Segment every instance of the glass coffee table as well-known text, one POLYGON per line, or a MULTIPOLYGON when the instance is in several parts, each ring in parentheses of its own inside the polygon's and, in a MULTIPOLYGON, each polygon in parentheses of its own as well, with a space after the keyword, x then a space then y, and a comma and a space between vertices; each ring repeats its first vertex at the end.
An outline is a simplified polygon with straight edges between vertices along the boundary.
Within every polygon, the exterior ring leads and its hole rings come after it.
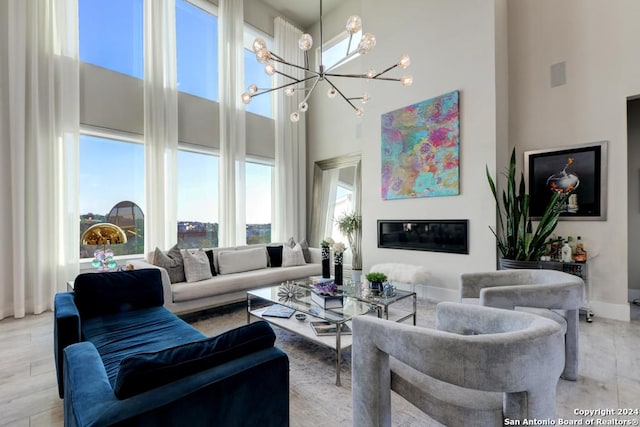
POLYGON ((376 313, 378 317, 389 319, 389 306, 398 301, 413 296, 413 312, 396 318, 391 318, 396 321, 403 321, 413 316, 413 321, 415 326, 416 302, 414 293, 396 290, 396 298, 368 297, 365 291, 359 293, 345 285, 343 293, 343 306, 339 308, 324 309, 319 305, 311 301, 311 290, 312 286, 310 281, 297 281, 279 285, 247 291, 247 323, 251 322, 252 317, 261 319, 281 328, 303 337, 317 344, 333 349, 336 354, 336 385, 341 386, 340 375, 342 352, 352 346, 352 338, 350 332, 352 317, 372 313, 376 313), (262 315, 269 306, 276 304, 295 310, 295 314, 288 318, 275 317, 262 315), (311 326, 311 322, 322 322, 328 322, 332 327, 330 333, 318 335, 311 326), (303 320, 295 319, 297 313, 304 313, 307 317, 303 320), (284 292, 295 286, 296 292, 284 292), (349 331, 344 334, 345 324, 349 331))

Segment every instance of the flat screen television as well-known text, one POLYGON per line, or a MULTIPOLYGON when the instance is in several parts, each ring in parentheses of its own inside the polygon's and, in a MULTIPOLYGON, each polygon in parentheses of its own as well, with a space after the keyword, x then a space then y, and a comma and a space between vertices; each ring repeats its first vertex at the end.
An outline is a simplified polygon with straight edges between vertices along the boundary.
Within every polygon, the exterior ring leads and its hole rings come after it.
POLYGON ((461 254, 468 254, 468 220, 378 220, 378 248, 386 248, 442 252, 461 254))

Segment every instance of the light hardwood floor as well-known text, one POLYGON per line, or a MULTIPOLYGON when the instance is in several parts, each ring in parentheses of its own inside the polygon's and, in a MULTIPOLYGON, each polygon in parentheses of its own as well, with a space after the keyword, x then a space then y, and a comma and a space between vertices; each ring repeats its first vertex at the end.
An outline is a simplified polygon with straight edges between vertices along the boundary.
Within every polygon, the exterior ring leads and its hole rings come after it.
MULTIPOLYGON (((0 322, 0 426, 63 426, 63 411, 62 400, 58 398, 53 358, 52 325, 52 312, 35 316, 31 315, 23 319, 5 319, 0 322)), ((580 322, 580 339, 579 378, 577 382, 560 381, 558 387, 558 416, 566 419, 577 418, 572 415, 575 409, 624 408, 640 408, 640 321, 620 322, 596 318, 592 324, 580 322)), ((300 422, 292 420, 292 425, 317 425, 317 421, 300 422)), ((631 308, 640 312, 640 306, 631 308)))

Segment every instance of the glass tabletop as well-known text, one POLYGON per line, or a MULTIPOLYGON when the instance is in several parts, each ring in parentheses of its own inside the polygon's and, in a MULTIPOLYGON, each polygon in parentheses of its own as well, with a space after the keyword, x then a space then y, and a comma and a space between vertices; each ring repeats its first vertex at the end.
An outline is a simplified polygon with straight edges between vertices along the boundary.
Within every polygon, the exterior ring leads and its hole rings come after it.
POLYGON ((248 295, 279 304, 333 323, 341 323, 349 320, 356 316, 362 315, 372 311, 371 304, 343 293, 343 307, 337 308, 324 309, 319 305, 311 301, 311 285, 306 281, 284 284, 248 291, 248 295))
POLYGON ((390 305, 405 298, 415 295, 415 292, 408 291, 397 289, 393 289, 392 293, 388 295, 376 295, 372 294, 366 283, 357 283, 350 280, 345 280, 342 289, 344 293, 351 297, 370 304, 383 305, 390 305))

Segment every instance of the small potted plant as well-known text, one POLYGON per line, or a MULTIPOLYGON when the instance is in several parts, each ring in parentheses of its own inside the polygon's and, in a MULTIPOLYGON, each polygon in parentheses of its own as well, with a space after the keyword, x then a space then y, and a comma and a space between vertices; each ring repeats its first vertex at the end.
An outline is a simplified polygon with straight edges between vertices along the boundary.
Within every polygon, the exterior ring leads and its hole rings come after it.
POLYGON ((371 272, 365 275, 368 282, 369 282, 369 286, 370 290, 373 295, 379 295, 383 288, 383 284, 387 279, 386 274, 379 272, 371 272))

